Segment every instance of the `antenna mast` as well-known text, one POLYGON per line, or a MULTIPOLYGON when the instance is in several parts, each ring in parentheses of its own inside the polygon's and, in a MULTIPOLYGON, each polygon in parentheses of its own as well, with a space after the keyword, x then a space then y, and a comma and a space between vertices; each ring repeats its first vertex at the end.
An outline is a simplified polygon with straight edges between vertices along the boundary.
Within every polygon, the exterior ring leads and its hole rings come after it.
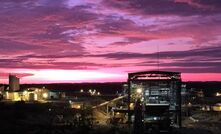
POLYGON ((157 62, 158 72, 160 69, 160 57, 159 48, 159 44, 157 44, 157 62))

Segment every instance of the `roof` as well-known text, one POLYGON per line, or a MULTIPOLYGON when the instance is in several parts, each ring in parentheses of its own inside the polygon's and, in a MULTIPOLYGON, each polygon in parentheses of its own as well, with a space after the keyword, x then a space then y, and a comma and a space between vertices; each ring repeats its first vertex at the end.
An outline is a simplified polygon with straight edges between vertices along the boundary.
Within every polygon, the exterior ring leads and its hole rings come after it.
POLYGON ((133 75, 146 74, 166 74, 171 75, 178 74, 182 74, 180 72, 176 72, 164 71, 157 71, 153 70, 151 71, 141 71, 132 73, 128 73, 129 75, 133 75))
POLYGON ((142 71, 140 72, 128 73, 128 79, 138 79, 136 80, 141 79, 157 79, 155 78, 162 79, 162 78, 169 79, 181 79, 181 74, 180 72, 176 72, 162 71, 142 71))

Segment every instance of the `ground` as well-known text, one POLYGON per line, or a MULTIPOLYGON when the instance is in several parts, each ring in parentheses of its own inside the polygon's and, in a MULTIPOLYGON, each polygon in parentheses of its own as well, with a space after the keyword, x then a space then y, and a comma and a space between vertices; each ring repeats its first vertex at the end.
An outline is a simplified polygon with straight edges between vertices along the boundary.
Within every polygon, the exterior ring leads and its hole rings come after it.
MULTIPOLYGON (((64 106, 62 110, 60 107, 54 106, 50 104, 25 104, 21 103, 11 104, 0 103, 0 133, 5 134, 21 134, 25 133, 30 134, 40 134, 44 133, 51 134, 129 134, 132 130, 132 126, 130 130, 127 125, 116 125, 110 124, 106 125, 105 122, 100 122, 104 124, 96 124, 96 121, 93 125, 93 127, 87 124, 80 124, 79 120, 77 126, 70 124, 65 124, 61 122, 60 125, 53 124, 55 120, 54 116, 64 113, 64 119, 67 118, 71 119, 76 116, 74 116, 74 112, 64 108, 64 106)), ((221 113, 213 112, 205 112, 199 111, 194 113, 189 117, 183 117, 183 128, 173 130, 173 134, 221 134, 221 113)), ((101 117, 101 115, 103 114, 99 113, 101 117)))

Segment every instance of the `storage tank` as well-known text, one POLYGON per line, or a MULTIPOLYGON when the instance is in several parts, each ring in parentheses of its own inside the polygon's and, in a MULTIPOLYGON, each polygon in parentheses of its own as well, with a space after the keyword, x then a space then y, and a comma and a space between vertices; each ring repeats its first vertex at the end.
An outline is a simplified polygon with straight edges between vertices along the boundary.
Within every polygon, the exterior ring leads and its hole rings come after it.
POLYGON ((35 101, 35 94, 34 93, 30 93, 29 96, 29 101, 35 101))

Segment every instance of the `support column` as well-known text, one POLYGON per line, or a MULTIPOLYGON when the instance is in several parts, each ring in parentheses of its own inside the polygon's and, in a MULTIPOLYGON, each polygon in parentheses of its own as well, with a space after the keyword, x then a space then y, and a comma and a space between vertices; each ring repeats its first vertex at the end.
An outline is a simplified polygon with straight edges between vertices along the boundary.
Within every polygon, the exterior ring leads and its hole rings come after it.
POLYGON ((182 103, 181 88, 181 81, 176 81, 178 82, 177 86, 178 84, 177 93, 177 102, 178 106, 177 113, 178 111, 177 115, 177 119, 179 127, 182 127, 182 115, 181 114, 182 110, 181 112, 182 108, 181 110, 182 103))
POLYGON ((109 107, 107 103, 106 110, 107 115, 109 112, 109 108, 108 110, 109 107))
POLYGON ((130 94, 131 90, 130 92, 131 89, 130 76, 128 78, 128 83, 127 81, 128 85, 128 124, 130 127, 131 121, 131 113, 130 104, 131 100, 130 96, 131 92, 130 94))

